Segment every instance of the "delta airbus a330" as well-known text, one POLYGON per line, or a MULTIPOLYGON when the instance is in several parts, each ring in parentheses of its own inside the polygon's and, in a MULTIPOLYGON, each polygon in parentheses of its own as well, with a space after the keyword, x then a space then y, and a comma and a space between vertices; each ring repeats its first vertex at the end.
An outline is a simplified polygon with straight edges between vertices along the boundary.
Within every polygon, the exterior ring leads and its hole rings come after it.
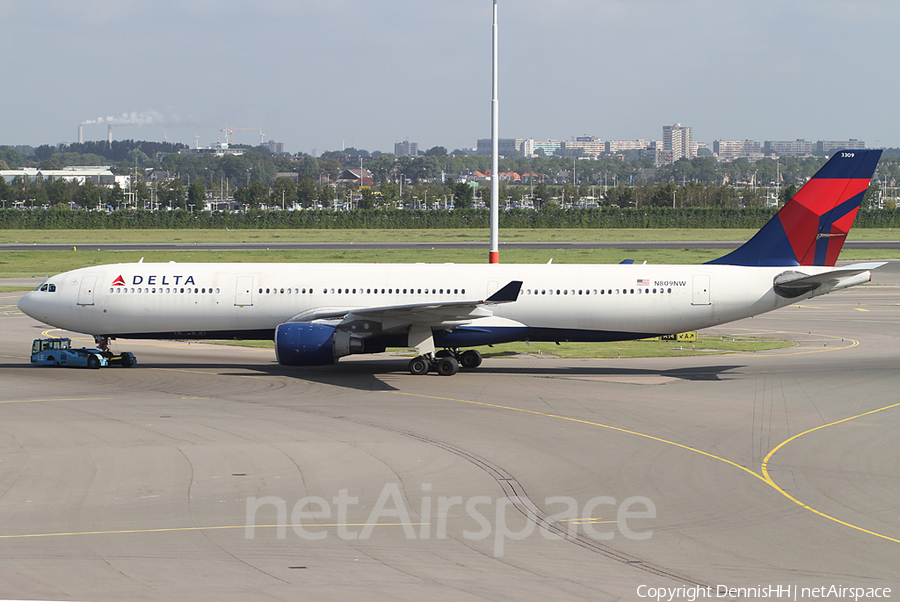
POLYGON ((880 157, 881 150, 839 150, 751 240, 729 254, 703 265, 637 265, 269 264, 135 263, 87 267, 53 276, 18 302, 20 310, 39 321, 63 329, 93 335, 102 350, 112 338, 241 339, 274 339, 277 361, 288 366, 326 365, 349 354, 376 353, 392 347, 417 349, 420 354, 409 362, 410 373, 450 375, 481 364, 481 355, 470 347, 518 341, 609 341, 637 339, 700 329, 760 314, 809 298, 869 281, 873 270, 883 263, 865 263, 838 268, 834 266, 880 157))

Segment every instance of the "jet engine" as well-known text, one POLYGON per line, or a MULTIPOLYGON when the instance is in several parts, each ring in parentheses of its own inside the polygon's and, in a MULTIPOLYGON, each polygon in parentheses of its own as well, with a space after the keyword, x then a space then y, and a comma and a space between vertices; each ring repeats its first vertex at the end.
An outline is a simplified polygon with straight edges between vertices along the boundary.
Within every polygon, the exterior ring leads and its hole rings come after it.
POLYGON ((275 347, 277 360, 280 364, 294 366, 312 366, 333 364, 338 358, 355 353, 365 353, 363 340, 333 326, 306 322, 281 323, 275 330, 275 347))

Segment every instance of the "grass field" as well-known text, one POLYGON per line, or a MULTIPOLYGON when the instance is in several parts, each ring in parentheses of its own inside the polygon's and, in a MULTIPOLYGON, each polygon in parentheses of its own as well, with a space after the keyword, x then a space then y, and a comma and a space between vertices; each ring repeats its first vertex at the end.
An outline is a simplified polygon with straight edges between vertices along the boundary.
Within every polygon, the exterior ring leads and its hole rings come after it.
MULTIPOLYGON (((279 263, 480 263, 486 262, 487 250, 325 250, 297 250, 275 251, 271 250, 221 251, 99 251, 81 247, 76 251, 14 251, 0 252, 0 278, 28 278, 43 277, 78 268, 96 265, 137 262, 142 259, 145 263, 174 261, 180 263, 194 262, 279 263)), ((501 261, 508 264, 546 263, 550 260, 557 264, 615 264, 627 259, 652 264, 700 264, 720 256, 724 253, 714 249, 653 249, 633 250, 603 249, 559 249, 545 250, 523 249, 508 249, 501 252, 501 261)), ((900 250, 855 250, 849 249, 840 254, 842 260, 862 261, 900 258, 900 250)))
MULTIPOLYGON (((104 242, 108 243, 197 242, 390 242, 398 240, 413 242, 450 242, 489 241, 489 229, 379 230, 358 229, 350 230, 217 230, 0 230, 0 243, 60 243, 77 245, 104 242)), ((515 242, 652 241, 744 241, 754 234, 756 230, 744 229, 505 229, 500 232, 501 241, 515 242)), ((900 231, 889 229, 852 229, 848 240, 900 240, 900 231)))
MULTIPOLYGON (((89 250, 81 247, 78 251, 0 252, 0 278, 21 278, 42 277, 77 268, 95 265, 136 262, 143 258, 145 263, 174 261, 181 263, 191 262, 280 263, 480 263, 486 262, 487 250, 355 250, 327 251, 306 250, 269 251, 198 251, 122 252, 89 250)), ((504 263, 545 263, 551 259, 556 263, 618 263, 624 259, 654 263, 701 263, 722 254, 714 250, 649 250, 638 252, 628 252, 616 250, 579 250, 567 249, 550 251, 536 250, 504 250, 501 257, 504 263)))

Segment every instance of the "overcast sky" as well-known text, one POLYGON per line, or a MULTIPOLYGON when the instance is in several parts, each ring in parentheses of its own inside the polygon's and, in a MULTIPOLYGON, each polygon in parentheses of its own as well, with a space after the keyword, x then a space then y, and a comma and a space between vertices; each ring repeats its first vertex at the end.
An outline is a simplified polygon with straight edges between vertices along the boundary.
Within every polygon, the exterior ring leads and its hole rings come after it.
MULTIPOLYGON (((393 144, 408 138, 422 149, 474 147, 477 139, 490 137, 492 0, 155 0, 0 0, 1 144, 52 144, 76 140, 81 122, 86 140, 105 139, 110 121, 115 139, 167 140, 208 145, 225 138, 219 128, 261 128, 265 138, 283 142, 288 152, 338 150, 343 146, 393 152, 393 144)), ((894 0, 500 0, 500 137, 566 140, 584 134, 606 139, 660 139, 663 124, 679 123, 693 128, 694 139, 712 144, 715 139, 794 140, 865 140, 869 146, 900 146, 898 86, 900 3, 894 0)), ((258 144, 259 130, 234 132, 235 143, 258 144)))

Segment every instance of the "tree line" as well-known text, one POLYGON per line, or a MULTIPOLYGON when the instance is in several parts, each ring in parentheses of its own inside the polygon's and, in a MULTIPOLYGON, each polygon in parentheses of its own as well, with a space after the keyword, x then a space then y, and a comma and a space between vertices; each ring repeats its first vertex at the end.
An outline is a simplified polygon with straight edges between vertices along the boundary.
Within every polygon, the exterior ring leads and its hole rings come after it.
MULTIPOLYGON (((255 181, 232 188, 208 187, 203 182, 195 181, 187 185, 178 178, 154 183, 138 182, 127 195, 119 185, 107 186, 58 179, 32 180, 17 176, 10 184, 0 177, 0 200, 3 208, 49 208, 64 207, 94 210, 144 209, 153 210, 188 209, 193 212, 208 209, 226 209, 237 204, 240 210, 267 208, 271 209, 466 209, 490 204, 491 191, 489 186, 473 187, 467 183, 449 178, 444 182, 422 183, 405 186, 401 183, 387 182, 373 188, 345 183, 318 182, 307 174, 296 181, 287 177, 278 177, 270 187, 255 181)), ((791 198, 799 187, 794 185, 771 188, 690 182, 682 186, 673 182, 663 183, 608 186, 540 183, 529 186, 501 181, 499 189, 499 203, 502 209, 525 208, 533 209, 585 207, 628 208, 670 207, 677 208, 748 208, 782 204, 791 198)), ((867 190, 861 207, 895 206, 894 197, 889 194, 885 199, 876 183, 867 190)))

